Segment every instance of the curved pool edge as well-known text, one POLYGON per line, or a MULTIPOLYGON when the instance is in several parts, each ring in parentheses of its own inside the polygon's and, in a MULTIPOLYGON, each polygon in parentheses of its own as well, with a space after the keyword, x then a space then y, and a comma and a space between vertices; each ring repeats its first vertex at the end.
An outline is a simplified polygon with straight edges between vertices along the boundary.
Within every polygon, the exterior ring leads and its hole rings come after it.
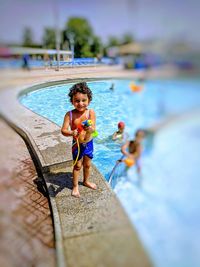
MULTIPOLYGON (((101 174, 93 164, 92 169, 92 175, 91 179, 98 184, 99 190, 93 191, 81 186, 80 189, 82 198, 77 200, 71 197, 71 193, 70 184, 66 184, 66 179, 62 178, 67 176, 70 182, 71 164, 72 160, 70 154, 66 154, 66 150, 71 150, 71 139, 63 137, 60 133, 60 127, 46 119, 36 114, 19 104, 18 97, 21 91, 31 90, 26 87, 17 87, 19 88, 4 90, 1 94, 1 103, 0 112, 5 119, 25 140, 29 144, 47 185, 53 215, 56 243, 58 266, 83 266, 83 261, 86 266, 94 266, 104 262, 105 266, 133 266, 152 266, 151 262, 137 236, 137 235, 117 198, 101 174), (79 246, 79 262, 75 252, 79 246), (90 255, 87 254, 90 248, 90 255)), ((35 90, 45 86, 48 83, 36 84, 30 88, 35 90)), ((81 79, 70 79, 70 83, 81 79)), ((58 83, 52 81, 52 85, 58 83)))

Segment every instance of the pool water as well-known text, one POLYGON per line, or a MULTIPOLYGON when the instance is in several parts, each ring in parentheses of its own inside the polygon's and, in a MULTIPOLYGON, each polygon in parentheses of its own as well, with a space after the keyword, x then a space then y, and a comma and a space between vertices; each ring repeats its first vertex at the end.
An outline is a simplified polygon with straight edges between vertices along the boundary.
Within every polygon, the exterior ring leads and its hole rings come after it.
POLYGON ((200 144, 200 116, 174 126, 159 132, 155 137, 153 150, 150 155, 143 155, 142 176, 139 181, 134 168, 129 170, 127 176, 120 177, 114 189, 131 220, 135 226, 141 239, 150 253, 155 266, 165 266, 169 267, 174 266, 196 267, 200 265, 199 248, 200 250, 200 208, 199 204, 200 198, 199 192, 200 180, 199 172, 200 160, 199 154, 200 144))
MULTIPOLYGON (((198 154, 200 147, 200 120, 198 116, 193 117, 167 127, 155 134, 150 146, 145 146, 142 161, 142 177, 138 178, 134 167, 130 169, 125 176, 123 171, 113 183, 115 191, 135 227, 155 266, 171 266, 190 267, 200 266, 199 250, 200 246, 199 233, 200 213, 198 189, 200 185, 199 174, 200 158, 198 154)), ((175 79, 173 80, 149 80, 145 82, 144 89, 139 93, 133 93, 130 89, 131 80, 110 80, 91 82, 87 83, 93 92, 93 100, 89 106, 95 110, 97 117, 97 128, 99 135, 95 140, 94 162, 107 180, 117 160, 121 157, 120 148, 121 144, 111 140, 110 136, 117 130, 117 123, 123 120, 126 124, 126 131, 132 139, 137 128, 147 128, 165 119, 170 115, 174 115, 200 108, 200 79, 175 79), (114 91, 109 90, 111 83, 115 84, 114 91)), ((51 120, 61 126, 66 111, 73 109, 67 96, 69 87, 73 84, 63 84, 34 91, 20 98, 21 103, 37 113, 51 120)))

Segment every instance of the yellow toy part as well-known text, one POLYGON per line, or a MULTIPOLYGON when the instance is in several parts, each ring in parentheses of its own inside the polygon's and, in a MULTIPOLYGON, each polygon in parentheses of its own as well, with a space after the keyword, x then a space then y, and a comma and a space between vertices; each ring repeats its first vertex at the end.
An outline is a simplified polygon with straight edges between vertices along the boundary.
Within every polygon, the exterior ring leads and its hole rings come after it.
POLYGON ((88 120, 88 125, 91 126, 92 124, 92 120, 88 120))
POLYGON ((125 161, 123 162, 128 166, 126 167, 131 167, 135 164, 135 160, 131 158, 127 158, 123 160, 125 161))

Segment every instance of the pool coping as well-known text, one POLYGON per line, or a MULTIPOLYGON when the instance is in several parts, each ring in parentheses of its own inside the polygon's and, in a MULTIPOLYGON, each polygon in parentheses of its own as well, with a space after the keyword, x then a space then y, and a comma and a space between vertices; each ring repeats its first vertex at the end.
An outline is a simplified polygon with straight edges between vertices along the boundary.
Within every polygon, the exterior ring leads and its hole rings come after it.
MULTIPOLYGON (((52 186, 51 181, 53 172, 54 178, 59 176, 60 170, 66 169, 69 173, 71 169, 72 159, 70 154, 65 152, 71 148, 71 138, 63 137, 60 132, 60 127, 47 119, 36 114, 23 106, 19 103, 18 98, 22 93, 31 90, 36 90, 49 85, 87 80, 88 81, 96 80, 115 79, 120 77, 118 76, 101 78, 83 78, 69 79, 40 83, 34 83, 30 86, 21 86, 4 90, 0 92, 1 100, 0 112, 2 116, 24 139, 29 145, 36 161, 43 174, 49 194, 51 206, 53 211, 53 216, 55 231, 57 258, 58 266, 74 266, 74 262, 77 261, 76 256, 71 256, 67 251, 66 247, 69 242, 72 246, 73 241, 76 248, 77 244, 77 238, 81 239, 78 243, 80 247, 85 237, 90 238, 88 243, 94 243, 95 238, 100 243, 99 235, 103 235, 111 246, 114 253, 110 252, 109 256, 103 260, 109 262, 110 266, 119 266, 119 256, 117 252, 120 246, 122 257, 127 266, 131 266, 134 262, 139 266, 151 266, 151 262, 139 240, 137 235, 117 198, 101 174, 93 164, 92 171, 95 175, 94 179, 98 184, 102 191, 93 193, 84 188, 81 193, 85 196, 86 201, 96 198, 96 202, 93 201, 92 214, 97 216, 100 221, 103 217, 110 216, 110 211, 114 210, 118 215, 117 219, 113 213, 112 226, 104 220, 100 223, 96 222, 97 230, 80 229, 73 237, 69 232, 64 239, 61 225, 60 214, 58 210, 58 204, 62 197, 68 200, 70 204, 63 205, 64 211, 66 207, 74 214, 69 218, 74 217, 75 210, 71 211, 71 204, 74 203, 77 205, 77 201, 70 194, 71 190, 65 190, 64 194, 61 193, 58 197, 52 194, 52 186), (110 203, 109 209, 105 210, 105 202, 110 203), (95 211, 97 206, 102 205, 101 210, 95 211), (103 215, 100 219, 98 213, 103 215), (101 202, 97 201, 101 196, 101 202), (127 243, 127 237, 131 240, 127 243), (111 239, 114 234, 115 240, 111 239), (124 246, 119 245, 120 241, 124 246)), ((82 261, 85 256, 85 261, 88 267, 98 265, 99 255, 91 262, 86 256, 86 252, 83 248, 82 257, 82 261)), ((81 211, 81 215, 86 216, 87 212, 85 205, 81 211)), ((105 241, 94 250, 97 251, 105 245, 105 241)))

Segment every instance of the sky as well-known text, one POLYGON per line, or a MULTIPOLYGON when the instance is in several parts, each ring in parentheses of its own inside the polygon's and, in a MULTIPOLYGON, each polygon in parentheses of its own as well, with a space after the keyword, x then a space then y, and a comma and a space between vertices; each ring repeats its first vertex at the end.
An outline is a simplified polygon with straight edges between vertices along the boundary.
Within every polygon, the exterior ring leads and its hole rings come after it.
POLYGON ((156 38, 166 40, 183 40, 189 42, 200 43, 200 35, 198 32, 200 4, 200 0, 0 0, 0 43, 21 43, 24 27, 31 27, 34 41, 38 43, 42 41, 43 32, 45 27, 54 27, 58 25, 59 29, 63 29, 69 17, 75 16, 79 16, 87 18, 93 29, 95 34, 101 37, 105 44, 110 36, 120 37, 125 34, 130 32, 137 41, 156 38))

